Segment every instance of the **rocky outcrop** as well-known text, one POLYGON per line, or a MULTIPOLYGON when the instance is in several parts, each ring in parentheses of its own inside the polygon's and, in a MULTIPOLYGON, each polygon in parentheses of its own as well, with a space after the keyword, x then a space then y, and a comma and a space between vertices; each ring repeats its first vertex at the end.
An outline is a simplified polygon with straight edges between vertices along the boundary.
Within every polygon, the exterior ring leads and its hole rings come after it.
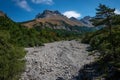
POLYGON ((45 10, 44 9, 43 13, 38 13, 40 14, 36 15, 36 18, 48 18, 56 15, 63 16, 60 12, 56 10, 57 11, 45 10))
POLYGON ((94 18, 93 17, 87 16, 86 16, 79 21, 85 26, 90 27, 94 27, 94 26, 90 20, 94 18))
POLYGON ((26 51, 28 51, 26 57, 25 55, 26 64, 26 68, 24 73, 22 74, 21 79, 22 80, 75 80, 74 77, 74 76, 78 74, 79 69, 84 65, 86 64, 94 61, 94 57, 92 56, 88 56, 88 51, 87 53, 86 49, 88 46, 89 45, 78 43, 80 42, 76 41, 72 40, 74 41, 62 41, 58 42, 50 43, 45 44, 45 46, 30 48, 25 48, 26 51))

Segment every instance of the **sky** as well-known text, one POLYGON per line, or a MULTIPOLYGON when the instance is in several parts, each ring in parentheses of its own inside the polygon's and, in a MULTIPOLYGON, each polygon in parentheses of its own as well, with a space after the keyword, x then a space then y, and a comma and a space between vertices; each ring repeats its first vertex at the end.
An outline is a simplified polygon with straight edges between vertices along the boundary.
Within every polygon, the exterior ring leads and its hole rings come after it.
POLYGON ((9 16, 13 21, 17 22, 21 22, 34 19, 35 17, 38 13, 42 13, 45 10, 57 10, 63 14, 64 15, 68 17, 68 18, 73 17, 80 19, 86 16, 95 16, 96 10, 96 9, 99 5, 100 3, 103 4, 104 4, 110 7, 110 8, 114 8, 116 9, 115 13, 120 14, 120 0, 0 0, 0 10, 7 14, 7 16, 9 16))

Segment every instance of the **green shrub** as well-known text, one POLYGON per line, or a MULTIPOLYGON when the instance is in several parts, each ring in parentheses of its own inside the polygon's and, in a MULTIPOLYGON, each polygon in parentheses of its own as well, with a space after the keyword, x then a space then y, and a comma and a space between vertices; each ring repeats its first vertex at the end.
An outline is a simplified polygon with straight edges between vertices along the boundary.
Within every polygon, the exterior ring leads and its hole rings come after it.
POLYGON ((10 43, 9 42, 9 34, 5 32, 0 32, 2 35, 0 35, 0 80, 16 80, 14 79, 18 80, 16 79, 20 76, 19 75, 23 69, 24 63, 25 62, 21 59, 24 57, 25 53, 24 49, 15 45, 14 45, 10 43))

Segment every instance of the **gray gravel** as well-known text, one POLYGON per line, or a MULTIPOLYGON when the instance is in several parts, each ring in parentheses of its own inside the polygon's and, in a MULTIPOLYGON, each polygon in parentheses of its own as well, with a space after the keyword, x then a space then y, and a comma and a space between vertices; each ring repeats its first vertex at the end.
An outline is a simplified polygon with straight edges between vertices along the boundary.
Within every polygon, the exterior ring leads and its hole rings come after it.
POLYGON ((88 56, 88 51, 87 53, 86 48, 90 45, 83 44, 78 42, 78 41, 73 40, 71 41, 62 41, 58 42, 50 43, 45 44, 45 46, 30 48, 26 48, 24 49, 28 51, 25 57, 26 63, 26 68, 24 72, 21 77, 21 80, 55 80, 59 78, 63 78, 65 80, 72 80, 73 76, 77 75, 79 70, 83 65, 94 61, 94 57, 92 56, 88 56))

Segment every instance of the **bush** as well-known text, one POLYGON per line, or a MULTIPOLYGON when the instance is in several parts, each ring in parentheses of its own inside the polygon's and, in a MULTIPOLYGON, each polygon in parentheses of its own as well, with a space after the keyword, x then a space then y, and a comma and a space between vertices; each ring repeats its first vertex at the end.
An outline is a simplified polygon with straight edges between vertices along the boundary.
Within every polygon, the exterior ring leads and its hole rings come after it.
POLYGON ((19 75, 23 69, 24 63, 24 62, 25 61, 21 60, 24 56, 25 54, 24 49, 14 45, 10 43, 9 42, 9 36, 8 36, 9 34, 5 32, 0 32, 1 34, 5 34, 4 35, 0 35, 0 80, 18 80, 19 75))

